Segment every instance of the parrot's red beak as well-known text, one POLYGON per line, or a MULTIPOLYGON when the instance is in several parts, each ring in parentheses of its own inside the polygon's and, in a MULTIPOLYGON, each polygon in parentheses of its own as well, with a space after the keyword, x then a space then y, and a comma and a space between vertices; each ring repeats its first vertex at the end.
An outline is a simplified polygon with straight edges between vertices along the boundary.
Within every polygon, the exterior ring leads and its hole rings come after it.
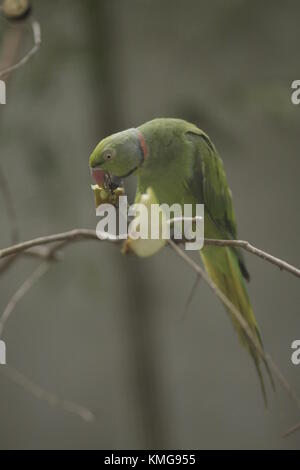
POLYGON ((91 168, 91 173, 92 177, 97 184, 102 187, 104 184, 106 178, 107 172, 104 170, 100 168, 91 168))

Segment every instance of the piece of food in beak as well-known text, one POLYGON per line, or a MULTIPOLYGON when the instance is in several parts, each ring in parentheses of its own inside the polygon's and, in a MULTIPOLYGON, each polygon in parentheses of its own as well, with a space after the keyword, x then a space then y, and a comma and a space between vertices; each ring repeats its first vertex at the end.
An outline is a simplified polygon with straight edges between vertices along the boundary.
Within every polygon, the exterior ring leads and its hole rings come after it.
POLYGON ((109 194, 104 188, 102 188, 97 184, 95 185, 91 185, 91 188, 94 194, 95 207, 97 208, 100 205, 107 201, 109 194))
POLYGON ((95 206, 96 208, 102 204, 106 203, 110 203, 116 207, 118 207, 119 203, 119 197, 124 195, 126 193, 125 192, 124 188, 119 187, 112 191, 96 184, 97 185, 91 185, 94 194, 95 206))

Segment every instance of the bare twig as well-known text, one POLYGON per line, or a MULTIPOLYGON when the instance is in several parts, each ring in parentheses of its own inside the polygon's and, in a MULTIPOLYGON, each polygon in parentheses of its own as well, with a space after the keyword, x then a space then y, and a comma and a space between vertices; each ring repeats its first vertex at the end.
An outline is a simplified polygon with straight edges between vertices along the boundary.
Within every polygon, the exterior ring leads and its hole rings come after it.
POLYGON ((59 407, 70 413, 72 413, 78 416, 83 420, 89 423, 95 421, 95 415, 89 409, 71 401, 62 399, 56 395, 44 389, 40 386, 35 383, 20 372, 10 366, 6 365, 6 366, 1 368, 1 371, 8 376, 10 380, 11 380, 21 387, 34 396, 38 399, 46 402, 49 406, 54 407, 59 407))
POLYGON ((0 319, 0 337, 2 336, 5 325, 9 317, 15 308, 17 304, 34 285, 49 269, 49 263, 45 262, 39 265, 36 269, 25 281, 19 288, 12 297, 8 303, 0 319))
POLYGON ((286 431, 282 436, 283 438, 287 437, 300 430, 300 422, 299 422, 293 426, 286 431))
MULTIPOLYGON (((24 28, 25 24, 22 22, 11 28, 7 28, 3 37, 1 55, 0 66, 1 70, 10 68, 15 62, 21 45, 24 32, 24 28)), ((10 77, 8 72, 5 77, 6 85, 10 77)))
MULTIPOLYGON (((64 242, 58 243, 50 248, 42 246, 40 247, 37 246, 27 250, 21 254, 25 257, 30 257, 39 259, 51 262, 54 261, 59 261, 62 259, 62 255, 59 251, 63 248, 64 242)), ((0 274, 5 271, 19 259, 19 255, 12 255, 4 259, 0 266, 0 274)))
MULTIPOLYGON (((65 411, 76 414, 82 419, 88 422, 92 422, 95 418, 92 412, 86 408, 71 401, 67 400, 63 400, 56 395, 44 389, 26 377, 25 375, 9 366, 6 366, 0 370, 4 371, 10 379, 40 400, 46 401, 49 406, 57 406, 63 408, 65 411)), ((50 265, 48 261, 46 261, 41 263, 35 271, 29 276, 12 297, 8 303, 0 319, 0 337, 2 336, 6 322, 12 313, 18 303, 24 296, 38 281, 48 270, 50 265)), ((61 246, 61 243, 54 246, 51 250, 47 250, 49 258, 52 254, 51 251, 53 252, 61 246)))
MULTIPOLYGON (((25 375, 9 366, 6 366, 0 370, 5 372, 11 380, 39 399, 47 402, 49 406, 58 406, 71 413, 77 414, 82 419, 88 422, 92 422, 95 418, 92 412, 86 408, 71 401, 67 400, 63 400, 54 394, 44 389, 26 377, 25 375)), ((0 319, 0 337, 2 336, 5 325, 17 304, 24 296, 49 269, 49 264, 47 261, 40 264, 36 270, 25 281, 12 297, 8 303, 0 319)), ((58 246, 52 248, 52 250, 59 247, 58 246)))
POLYGON ((40 25, 37 21, 33 21, 31 24, 33 35, 34 44, 33 46, 28 52, 20 61, 13 65, 1 71, 0 72, 0 78, 4 77, 5 76, 18 69, 27 63, 34 54, 36 54, 40 47, 41 43, 41 30, 40 25))
POLYGON ((17 254, 23 252, 28 249, 36 246, 50 244, 56 242, 66 242, 70 243, 74 241, 85 239, 91 239, 98 240, 95 230, 85 229, 75 229, 67 232, 60 233, 52 235, 41 237, 17 244, 2 250, 0 250, 0 259, 8 256, 17 254))
MULTIPOLYGON (((0 259, 5 257, 23 252, 35 246, 48 244, 56 242, 66 241, 68 243, 82 239, 92 239, 97 240, 98 238, 95 231, 88 229, 74 229, 70 231, 37 238, 11 246, 7 248, 0 250, 0 259)), ((239 247, 277 266, 281 269, 285 270, 298 277, 300 277, 300 270, 284 261, 257 248, 250 244, 246 241, 238 240, 205 239, 203 244, 208 245, 221 246, 225 247, 228 246, 239 247)), ((114 240, 110 238, 109 242, 115 242, 120 243, 119 239, 114 240)))
MULTIPOLYGON (((35 271, 25 281, 12 297, 8 303, 0 319, 0 337, 2 336, 5 324, 17 304, 23 297, 46 272, 49 268, 49 261, 57 259, 57 255, 56 251, 66 242, 58 243, 49 249, 43 250, 44 247, 38 248, 39 253, 30 252, 37 249, 36 248, 28 251, 29 255, 36 256, 43 259, 48 262, 41 263, 35 271)), ((18 258, 13 255, 6 260, 9 262, 13 262, 18 258)))
POLYGON ((300 270, 292 265, 266 252, 259 249, 252 245, 248 241, 240 240, 226 240, 210 239, 206 239, 205 244, 209 245, 238 247, 243 249, 275 265, 281 269, 281 270, 285 270, 289 272, 297 277, 300 277, 300 270))
POLYGON ((64 245, 63 241, 62 243, 58 243, 51 247, 52 248, 45 247, 47 246, 34 247, 25 251, 23 255, 27 257, 37 258, 49 261, 58 261, 62 258, 60 253, 60 249, 62 249, 64 245))
MULTIPOLYGON (((191 266, 199 278, 203 278, 214 293, 230 311, 245 333, 255 348, 257 352, 263 361, 270 366, 278 380, 300 409, 299 399, 270 356, 266 355, 257 339, 247 323, 238 310, 222 292, 217 287, 203 269, 196 263, 172 240, 168 240, 168 242, 175 252, 191 266)), ((65 232, 37 238, 20 243, 1 250, 0 251, 0 258, 4 258, 8 256, 16 256, 20 254, 24 254, 44 245, 55 243, 54 247, 51 247, 53 251, 49 250, 47 256, 53 254, 56 250, 76 241, 83 240, 98 240, 95 230, 85 229, 75 229, 65 232)), ((205 239, 205 244, 217 246, 237 246, 244 249, 257 256, 299 277, 299 271, 298 269, 279 259, 254 247, 247 242, 238 240, 219 240, 205 239)), ((110 242, 121 242, 118 239, 114 240, 110 239, 110 242)), ((34 256, 40 256, 41 253, 33 253, 34 256)))

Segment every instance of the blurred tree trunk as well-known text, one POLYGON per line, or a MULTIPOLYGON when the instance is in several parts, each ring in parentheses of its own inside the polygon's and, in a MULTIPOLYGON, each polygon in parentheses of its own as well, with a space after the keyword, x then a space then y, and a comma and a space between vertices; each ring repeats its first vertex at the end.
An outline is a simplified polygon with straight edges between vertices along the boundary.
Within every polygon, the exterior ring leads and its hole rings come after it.
MULTIPOLYGON (((165 426, 166 418, 166 408, 161 395, 162 386, 159 367, 159 359, 153 347, 154 329, 154 316, 151 311, 151 279, 145 277, 141 260, 131 257, 126 259, 126 264, 119 256, 112 261, 119 262, 118 268, 121 272, 121 277, 126 285, 127 299, 127 307, 119 313, 124 317, 127 324, 130 348, 126 353, 132 366, 135 385, 136 408, 137 415, 141 417, 144 436, 143 446, 150 448, 163 448, 166 444, 165 426)), ((126 125, 123 121, 121 105, 118 101, 118 92, 122 88, 121 71, 118 67, 118 60, 116 42, 118 36, 116 28, 117 18, 113 1, 107 1, 92 0, 84 2, 88 41, 89 59, 89 72, 91 76, 91 86, 98 91, 98 101, 94 103, 95 109, 91 121, 95 123, 95 142, 105 136, 120 130, 126 125)), ((123 317, 119 322, 124 323, 123 317)))

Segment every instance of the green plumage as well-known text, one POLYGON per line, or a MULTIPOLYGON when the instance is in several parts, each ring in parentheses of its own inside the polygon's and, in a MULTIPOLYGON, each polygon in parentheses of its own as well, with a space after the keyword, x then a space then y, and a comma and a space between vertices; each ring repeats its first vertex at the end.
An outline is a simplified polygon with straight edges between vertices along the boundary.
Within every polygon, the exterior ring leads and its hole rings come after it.
MULTIPOLYGON (((124 133, 119 133, 105 139, 97 146, 90 159, 90 167, 100 167, 120 177, 134 168, 138 179, 137 197, 146 191, 148 187, 152 187, 159 203, 175 204, 203 203, 205 208, 205 238, 237 239, 237 230, 231 195, 222 161, 208 136, 194 125, 180 119, 156 119, 141 126, 136 130, 128 130, 128 139, 124 138, 124 133), (113 149, 115 157, 109 162, 103 161, 102 155, 108 148, 113 149), (147 156, 142 155, 138 139, 141 134, 147 146, 147 156), (132 153, 136 153, 134 161, 132 153), (124 164, 126 159, 129 167, 124 164)), ((256 321, 247 292, 244 279, 249 280, 249 275, 242 254, 238 248, 209 246, 205 246, 200 253, 207 272, 218 287, 237 308, 244 317, 257 339, 261 342, 256 321)), ((260 365, 260 361, 258 353, 237 322, 232 319, 242 344, 246 346, 254 361, 259 376, 264 398, 266 395, 260 365)))

